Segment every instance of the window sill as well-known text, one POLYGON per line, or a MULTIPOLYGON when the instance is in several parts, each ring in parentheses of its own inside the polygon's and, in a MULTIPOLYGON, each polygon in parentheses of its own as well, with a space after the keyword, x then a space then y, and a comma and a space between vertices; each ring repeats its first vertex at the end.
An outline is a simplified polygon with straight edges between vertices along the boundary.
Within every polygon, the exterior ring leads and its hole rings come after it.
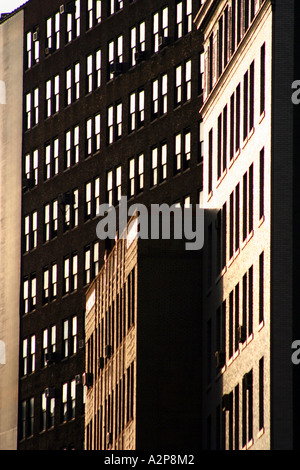
POLYGON ((242 251, 245 247, 253 237, 254 235, 254 230, 252 229, 251 231, 243 242, 242 245, 242 251))
POLYGON ((265 216, 263 215, 259 221, 258 226, 259 229, 263 224, 265 220, 265 216))
POLYGON ((257 438, 260 438, 265 432, 265 430, 263 426, 258 433, 257 436, 257 438))
POLYGON ((208 202, 212 199, 213 195, 213 191, 211 190, 208 195, 207 198, 207 202, 208 202))
POLYGON ((219 179, 218 179, 216 187, 218 188, 226 176, 227 174, 227 167, 223 172, 219 179))
POLYGON ((254 126, 250 131, 246 137, 243 142, 242 150, 244 150, 244 148, 245 148, 247 144, 250 140, 254 133, 254 126))
POLYGON ((264 120, 265 116, 265 111, 263 111, 259 119, 259 124, 264 120))
POLYGON ((264 325, 264 320, 263 320, 259 323, 258 330, 259 331, 261 331, 263 329, 264 325))
POLYGON ((247 345, 251 343, 254 337, 253 333, 252 332, 247 339, 246 344, 247 342, 247 345))
POLYGON ((253 446, 254 443, 253 438, 251 438, 246 445, 246 449, 248 450, 249 449, 253 446))

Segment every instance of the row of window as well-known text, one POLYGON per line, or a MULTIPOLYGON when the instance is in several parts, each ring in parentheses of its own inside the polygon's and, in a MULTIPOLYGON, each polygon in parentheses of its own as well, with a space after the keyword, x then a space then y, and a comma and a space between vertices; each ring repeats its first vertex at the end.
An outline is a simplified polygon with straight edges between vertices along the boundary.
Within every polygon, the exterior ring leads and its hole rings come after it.
MULTIPOLYGON (((174 72, 174 82, 175 86, 174 97, 174 106, 175 108, 192 99, 192 61, 189 59, 182 64, 176 66, 174 72)), ((151 121, 167 113, 168 109, 168 74, 166 73, 152 80, 150 96, 151 96, 151 121)), ((144 125, 145 117, 145 96, 149 92, 142 87, 140 89, 131 93, 128 100, 128 133, 144 125)), ((122 101, 121 100, 107 107, 107 144, 110 144, 122 136, 123 131, 122 127, 123 113, 122 101)), ((46 119, 59 112, 60 108, 60 77, 58 74, 46 81, 45 86, 45 103, 44 110, 46 119)), ((68 68, 65 73, 65 81, 64 102, 65 106, 69 106, 80 98, 80 63, 78 62, 73 66, 68 68)), ((40 91, 38 87, 27 93, 25 97, 25 130, 29 130, 40 122, 40 91)), ((99 50, 87 57, 86 80, 86 91, 88 93, 101 85, 101 51, 99 50)), ((100 149, 100 115, 98 112, 98 121, 95 125, 97 134, 99 135, 98 149, 100 149)), ((88 119, 86 125, 86 134, 91 133, 91 119, 88 119)), ((200 79, 200 68, 199 70, 199 81, 200 79)))
POLYGON ((136 277, 135 268, 128 274, 127 278, 114 299, 106 309, 94 331, 88 340, 86 356, 87 358, 87 372, 92 375, 94 382, 100 374, 105 365, 121 344, 127 333, 135 322, 135 281, 136 277))
MULTIPOLYGON (((263 148, 259 153, 258 168, 257 189, 255 192, 254 185, 255 181, 254 174, 254 163, 251 164, 248 170, 244 174, 241 182, 239 182, 231 193, 228 201, 226 201, 218 212, 215 222, 216 236, 216 276, 220 275, 227 264, 239 251, 241 247, 241 240, 244 244, 250 237, 254 227, 254 218, 255 194, 257 194, 258 200, 258 211, 259 221, 263 220, 265 209, 265 195, 264 191, 265 169, 265 154, 263 148)), ((212 261, 213 231, 212 222, 208 227, 208 258, 209 260, 208 287, 211 286, 213 271, 212 261)))
POLYGON ((223 72, 230 58, 234 53, 239 44, 246 33, 255 17, 255 15, 262 4, 263 0, 255 1, 257 0, 231 0, 225 8, 219 18, 216 32, 213 32, 209 38, 209 43, 207 51, 207 93, 210 93, 214 85, 223 72), (215 35, 217 39, 215 42, 215 35))
POLYGON ((264 415, 265 411, 264 400, 265 402, 264 393, 265 389, 264 382, 264 375, 265 361, 263 356, 258 363, 256 384, 255 381, 254 368, 250 370, 243 376, 242 383, 238 383, 230 393, 223 395, 221 403, 217 406, 215 416, 215 427, 212 421, 212 417, 210 414, 207 419, 207 449, 215 448, 217 450, 238 450, 251 447, 254 439, 255 424, 259 437, 264 429, 264 415), (212 432, 215 428, 215 447, 212 446, 213 439, 212 432))
MULTIPOLYGON (((173 161, 168 163, 168 143, 164 140, 158 145, 153 146, 150 150, 151 171, 150 174, 150 187, 154 186, 167 178, 167 168, 173 168, 173 175, 174 175, 189 168, 192 158, 192 131, 188 128, 175 134, 172 147, 173 157, 173 161)), ((59 174, 60 146, 60 141, 57 136, 52 141, 48 141, 45 145, 44 152, 44 159, 40 163, 39 150, 35 149, 32 153, 26 153, 24 160, 24 174, 23 187, 24 191, 31 189, 38 185, 40 168, 43 163, 43 170, 44 182, 59 174)), ((75 127, 66 131, 64 141, 64 145, 63 158, 64 162, 63 166, 65 170, 77 164, 80 158, 79 135, 80 128, 77 124, 75 127)), ((128 177, 127 192, 130 196, 134 196, 133 187, 133 181, 138 173, 139 177, 139 183, 136 192, 140 192, 144 187, 144 171, 145 155, 142 151, 137 157, 133 157, 129 159, 127 173, 128 177), (134 162, 135 158, 138 162, 135 166, 134 162)), ((98 151, 100 144, 100 114, 90 118, 87 122, 85 145, 86 143, 86 155, 90 156, 98 151)), ((121 166, 114 172, 111 169, 107 174, 107 193, 106 202, 110 201, 109 193, 112 189, 113 173, 117 173, 116 174, 115 188, 121 188, 121 166)), ((197 163, 203 162, 203 125, 201 120, 198 124, 197 141, 197 163)), ((78 191, 73 190, 73 195, 74 203, 78 210, 78 191)), ((100 185, 99 181, 96 194, 99 198, 100 185)), ((114 135, 113 126, 108 130, 114 135)), ((121 129, 119 122, 116 128, 121 129)), ((61 204, 67 201, 61 200, 61 204)))
MULTIPOLYGON (((53 428, 58 422, 62 424, 76 418, 76 410, 78 399, 77 386, 78 382, 76 378, 62 384, 60 389, 49 387, 42 391, 39 397, 31 397, 21 402, 20 407, 20 424, 19 431, 21 440, 31 437, 37 432, 39 433, 53 428), (59 410, 60 415, 57 422, 56 416, 59 410)), ((80 416, 84 412, 85 394, 85 388, 83 388, 83 393, 80 416)))
POLYGON ((105 450, 109 449, 134 417, 134 373, 135 366, 133 361, 124 372, 113 390, 110 391, 104 399, 98 410, 88 424, 86 430, 86 446, 87 450, 105 450))
MULTIPOLYGON (((62 359, 65 359, 77 353, 79 345, 78 336, 78 321, 77 316, 74 316, 69 319, 64 319, 62 323, 61 334, 61 352, 58 354, 57 347, 57 329, 56 325, 52 325, 42 331, 42 339, 40 361, 40 367, 45 367, 62 359)), ((22 340, 21 378, 24 377, 35 372, 37 364, 36 349, 36 335, 31 335, 31 336, 22 340)))
MULTIPOLYGON (((59 228, 59 213, 62 212, 62 222, 63 232, 76 228, 79 223, 79 191, 76 189, 44 205, 43 214, 43 244, 57 237, 59 228)), ((129 197, 139 194, 143 189, 144 185, 144 155, 142 153, 136 157, 129 159, 128 192, 129 197)), ((84 215, 84 220, 86 221, 97 216, 100 208, 100 178, 96 177, 91 181, 87 182, 85 186, 84 215)), ((38 211, 34 211, 24 217, 23 251, 26 253, 34 249, 38 246, 38 211)), ((166 165, 166 144, 162 144, 160 148, 153 149, 151 174, 153 186, 165 180, 167 172, 166 165)), ((107 203, 111 205, 116 204, 120 201, 121 195, 121 166, 117 166, 114 170, 110 170, 107 174, 107 192, 106 190, 107 203)), ((48 277, 56 281, 56 268, 53 268, 48 277)), ((183 202, 185 206, 190 204, 190 196, 186 195, 183 202)), ((93 257, 95 263, 98 252, 95 247, 93 257)))
MULTIPOLYGON (((69 44, 73 40, 77 38, 81 33, 81 4, 80 0, 72 0, 46 19, 45 30, 45 54, 46 56, 60 49, 62 41, 61 33, 63 28, 65 35, 65 44, 69 44)), ((167 4, 163 8, 152 14, 152 53, 158 52, 160 47, 164 45, 169 37, 169 9, 167 4)), ((175 38, 178 39, 192 31, 193 22, 192 19, 192 0, 182 0, 176 3, 175 32, 175 38)), ((145 20, 138 25, 134 26, 130 29, 130 59, 130 65, 134 66, 139 58, 138 54, 145 52, 146 25, 145 20)), ((40 61, 40 29, 37 25, 33 30, 27 32, 25 40, 25 50, 26 68, 28 69, 40 61)), ((101 0, 86 0, 86 29, 89 30, 102 21, 102 7, 103 5, 101 0)), ((123 36, 119 36, 116 42, 112 41, 108 45, 109 63, 113 63, 115 58, 115 53, 114 49, 116 46, 116 63, 123 63, 123 36)), ((123 9, 123 0, 109 0, 107 12, 109 16, 123 9)))
MULTIPOLYGON (((77 251, 64 258, 62 270, 63 274, 62 295, 66 295, 77 290, 78 286, 78 275, 79 271, 78 264, 79 260, 77 251)), ((84 274, 83 279, 84 285, 89 284, 98 274, 100 267, 100 245, 98 240, 84 247, 84 274)), ((56 261, 43 268, 42 304, 44 305, 56 299, 58 294, 58 265, 56 261)), ((37 303, 37 273, 32 273, 24 277, 23 282, 23 315, 35 310, 37 303)), ((44 228, 44 234, 49 240, 57 235, 58 219, 58 202, 56 199, 51 205, 52 209, 49 215, 49 219, 45 219, 44 228)), ((36 225, 28 228, 25 234, 25 248, 35 248, 37 245, 37 232, 36 225)), ((191 195, 187 195, 181 200, 173 202, 177 206, 191 207, 191 195)), ((88 211, 92 211, 92 207, 96 207, 89 199, 87 207, 88 211)), ((201 190, 199 190, 199 204, 201 204, 201 190)), ((45 217, 48 213, 49 203, 45 207, 46 213, 45 217)), ((37 212, 33 212, 34 220, 37 216, 37 212)), ((90 198, 92 194, 88 192, 86 197, 90 198)), ((26 221, 33 216, 25 216, 26 221)), ((120 197, 120 193, 116 193, 116 197, 120 197)), ((74 220, 74 216, 70 216, 70 220, 74 220)), ((110 198, 112 201, 113 194, 110 198)))
MULTIPOLYGON (((217 125, 217 135, 216 164, 214 168, 213 133, 213 129, 210 130, 208 137, 208 192, 210 193, 213 189, 214 170, 216 170, 216 178, 217 182, 222 178, 227 168, 229 162, 231 163, 240 150, 242 142, 246 141, 248 137, 254 129, 254 114, 255 94, 254 81, 255 65, 254 60, 244 75, 243 82, 243 86, 239 83, 235 91, 231 96, 230 101, 223 109, 218 118, 217 125)), ((264 114, 265 108, 265 43, 261 48, 260 96, 260 115, 264 114)))
MULTIPOLYGON (((215 339, 216 351, 215 355, 216 361, 216 375, 239 350, 239 345, 244 343, 252 337, 254 323, 256 320, 258 325, 262 325, 264 320, 264 250, 259 256, 258 267, 255 271, 253 265, 243 274, 241 281, 237 283, 230 293, 228 299, 224 299, 223 303, 218 308, 216 312, 215 339), (255 275, 257 274, 258 278, 258 289, 254 290, 255 275), (256 304, 259 310, 256 312, 254 308, 256 304), (257 319, 253 314, 257 312, 257 319)), ((213 328, 212 321, 209 320, 207 326, 207 353, 208 362, 207 367, 207 381, 211 382, 212 334, 213 328)))

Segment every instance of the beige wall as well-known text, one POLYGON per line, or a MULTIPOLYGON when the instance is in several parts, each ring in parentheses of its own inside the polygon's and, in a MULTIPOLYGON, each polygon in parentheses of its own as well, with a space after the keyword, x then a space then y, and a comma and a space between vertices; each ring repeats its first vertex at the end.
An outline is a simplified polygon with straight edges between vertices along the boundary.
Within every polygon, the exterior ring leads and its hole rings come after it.
POLYGON ((5 354, 1 354, 0 361, 0 450, 14 450, 17 446, 18 390, 19 338, 19 309, 21 242, 21 189, 22 167, 22 106, 23 64, 23 11, 20 11, 0 25, 0 170, 0 331, 1 351, 5 350, 5 354))
MULTIPOLYGON (((271 197, 271 92, 272 12, 270 3, 256 19, 255 24, 248 32, 247 39, 241 42, 238 53, 233 56, 226 70, 202 110, 204 125, 204 164, 203 205, 213 219, 226 201, 227 205, 227 245, 226 266, 221 276, 216 277, 216 244, 213 240, 214 252, 212 262, 213 270, 212 287, 208 290, 204 289, 205 321, 212 319, 213 329, 216 324, 215 312, 225 299, 226 303, 226 351, 229 345, 229 295, 238 282, 240 289, 239 318, 242 325, 242 277, 253 265, 253 334, 248 337, 245 343, 239 345, 238 351, 229 360, 227 352, 226 364, 217 376, 213 365, 211 383, 207 393, 206 411, 212 415, 212 423, 215 422, 215 411, 222 395, 234 391, 236 384, 240 385, 239 402, 240 413, 242 409, 242 401, 241 388, 243 375, 253 369, 253 439, 244 447, 255 449, 269 449, 271 444, 270 417, 270 301, 271 197), (229 146, 227 154, 227 168, 218 181, 217 177, 218 117, 226 104, 230 115, 230 99, 238 84, 241 83, 241 142, 243 138, 242 130, 243 110, 243 78, 253 60, 255 61, 255 77, 254 130, 241 145, 240 152, 236 154, 231 163, 229 157, 229 146), (253 233, 242 243, 243 199, 243 176, 253 162, 254 168, 254 204, 253 233), (240 182, 240 248, 229 261, 229 208, 230 194, 240 182), (266 47, 266 111, 264 116, 260 116, 260 48, 265 41, 266 47), (259 219, 259 153, 264 146, 265 152, 265 182, 264 191, 265 213, 263 221, 259 219), (259 432, 258 416, 259 384, 259 359, 264 356, 264 430, 259 432), (264 322, 259 323, 259 255, 264 250, 264 322), (213 181, 212 194, 208 194, 208 135, 213 128, 213 181)), ((217 29, 219 23, 211 21, 205 33, 204 51, 207 51, 209 37, 212 31, 217 29)), ((220 2, 219 9, 214 18, 216 20, 227 2, 220 2)), ((240 414, 239 425, 240 448, 242 448, 241 438, 242 434, 241 418, 240 414)), ((213 335, 212 354, 216 350, 213 335)), ((228 116, 228 147, 230 124, 228 116)))

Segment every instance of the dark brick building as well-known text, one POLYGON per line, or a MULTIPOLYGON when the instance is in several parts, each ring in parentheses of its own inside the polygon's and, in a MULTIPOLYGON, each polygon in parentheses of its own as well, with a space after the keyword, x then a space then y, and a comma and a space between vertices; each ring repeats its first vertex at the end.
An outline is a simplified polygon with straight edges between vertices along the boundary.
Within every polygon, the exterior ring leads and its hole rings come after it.
POLYGON ((21 8, 24 12, 23 150, 22 239, 19 410, 18 449, 81 449, 84 445, 85 390, 76 378, 85 371, 85 293, 91 281, 100 270, 107 244, 96 237, 97 211, 100 203, 109 202, 117 206, 120 195, 127 195, 129 202, 198 204, 202 187, 202 141, 199 112, 202 101, 202 40, 192 21, 200 6, 198 0, 169 2, 162 0, 147 2, 140 0, 80 0, 64 3, 60 0, 49 2, 30 0, 21 8))

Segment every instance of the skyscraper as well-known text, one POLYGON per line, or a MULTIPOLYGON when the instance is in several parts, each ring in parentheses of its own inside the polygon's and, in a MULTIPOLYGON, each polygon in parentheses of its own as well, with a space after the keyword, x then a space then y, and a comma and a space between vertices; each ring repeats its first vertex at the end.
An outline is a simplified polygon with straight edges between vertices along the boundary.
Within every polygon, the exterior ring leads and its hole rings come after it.
MULTIPOLYGON (((1 19, 0 28, 7 53, 12 64, 23 70, 23 76, 17 81, 23 102, 22 109, 16 109, 11 116, 23 124, 18 133, 19 146, 14 155, 19 172, 18 179, 22 196, 16 202, 17 210, 23 212, 16 218, 21 228, 21 254, 16 251, 16 281, 20 269, 19 285, 14 288, 14 298, 20 297, 20 306, 14 310, 16 318, 20 318, 20 335, 16 321, 14 334, 19 340, 18 449, 80 449, 84 447, 85 388, 76 383, 76 377, 85 372, 85 292, 103 264, 104 256, 111 248, 96 236, 97 212, 101 203, 106 202, 117 206, 121 195, 127 195, 129 202, 137 201, 149 205, 153 202, 173 204, 198 204, 202 187, 202 129, 198 113, 202 100, 202 39, 192 22, 201 2, 186 0, 176 2, 131 0, 87 0, 42 2, 30 0, 17 10, 1 19), (6 32, 10 27, 15 28, 11 36, 6 32)), ((15 71, 12 66, 10 76, 4 76, 9 106, 12 100, 15 71)), ((7 151, 4 147, 1 152, 1 162, 6 161, 7 151)), ((7 171, 6 184, 10 184, 12 165, 7 171)), ((11 137, 6 128, 3 141, 11 137)), ((11 365, 10 359, 1 373, 11 365)))
POLYGON ((297 395, 299 386, 297 366, 292 362, 293 341, 300 337, 297 310, 298 254, 297 245, 298 231, 297 202, 298 198, 297 129, 299 110, 292 102, 293 84, 299 72, 297 62, 299 5, 295 2, 249 0, 215 1, 206 0, 200 9, 195 20, 199 31, 204 33, 205 81, 203 104, 200 111, 203 122, 205 148, 204 155, 203 203, 209 219, 206 228, 206 278, 203 284, 204 313, 203 340, 206 353, 204 378, 207 388, 204 403, 205 414, 203 421, 204 448, 221 449, 292 449, 299 436, 297 395))

